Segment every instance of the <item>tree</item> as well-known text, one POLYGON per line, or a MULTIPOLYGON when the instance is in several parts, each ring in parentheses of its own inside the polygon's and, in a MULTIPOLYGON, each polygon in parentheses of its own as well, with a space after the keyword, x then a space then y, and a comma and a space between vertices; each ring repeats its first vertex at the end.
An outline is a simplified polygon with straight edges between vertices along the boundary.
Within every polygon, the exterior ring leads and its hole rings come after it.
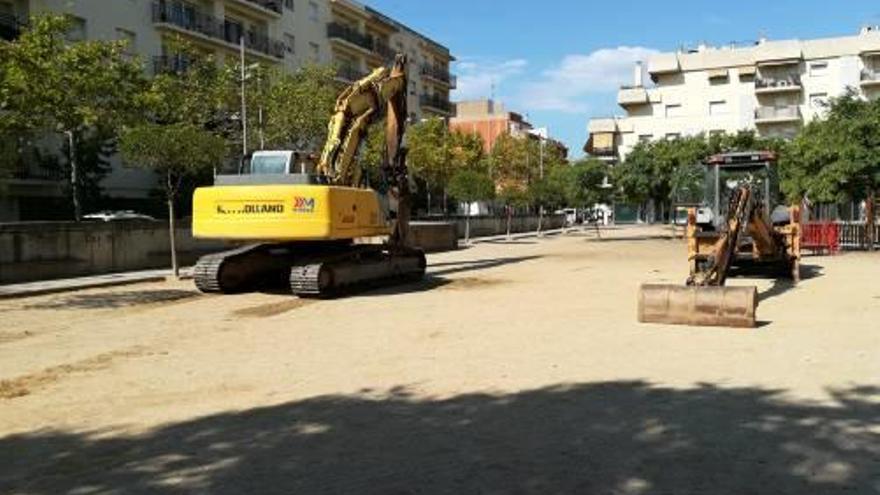
POLYGON ((539 236, 542 230, 543 212, 545 207, 552 209, 558 208, 564 206, 566 202, 565 191, 565 179, 568 174, 560 173, 552 173, 543 178, 539 178, 531 182, 528 187, 528 196, 533 204, 538 207, 539 213, 539 217, 537 227, 537 232, 539 236))
POLYGON ((413 175, 422 179, 426 182, 428 197, 428 214, 431 210, 431 190, 435 188, 443 191, 443 201, 444 213, 446 209, 446 200, 447 186, 453 173, 452 148, 449 136, 449 132, 446 122, 441 119, 429 119, 408 127, 406 138, 408 151, 407 158, 408 167, 413 175))
POLYGON ((278 149, 319 150, 326 138, 328 121, 333 112, 337 94, 333 68, 328 67, 314 66, 306 66, 293 74, 273 73, 266 76, 269 80, 264 101, 255 100, 250 104, 251 108, 263 108, 264 116, 265 138, 267 146, 278 149))
POLYGON ((120 140, 120 148, 124 159, 130 164, 152 170, 161 176, 168 212, 172 268, 175 278, 180 274, 176 256, 175 225, 175 211, 174 206, 182 181, 187 176, 215 166, 225 155, 223 139, 190 123, 179 122, 171 124, 143 124, 124 130, 120 140))
POLYGON ((66 153, 70 175, 71 195, 75 219, 79 221, 82 212, 80 194, 83 180, 80 176, 78 157, 78 142, 87 133, 96 132, 100 135, 113 135, 120 124, 133 115, 135 96, 144 85, 143 70, 140 62, 126 54, 125 42, 93 41, 67 42, 64 37, 70 25, 69 20, 62 16, 39 16, 31 18, 30 27, 16 41, 0 44, 0 107, 4 112, 4 119, 6 127, 47 129, 59 132, 66 139, 66 153))
POLYGON ((169 215, 169 232, 173 271, 176 277, 178 273, 175 237, 175 204, 182 185, 187 179, 207 170, 215 169, 227 154, 225 146, 227 142, 220 134, 224 132, 223 124, 227 122, 230 113, 227 90, 233 77, 228 68, 219 66, 211 56, 200 56, 181 44, 177 49, 185 53, 191 62, 185 70, 160 74, 153 78, 139 98, 144 109, 143 120, 123 131, 120 140, 120 148, 124 160, 131 165, 154 170, 161 178, 169 215))
POLYGON ((559 167, 553 170, 550 174, 560 175, 563 186, 565 200, 568 206, 583 208, 592 208, 597 204, 609 202, 611 198, 610 189, 607 185, 606 180, 610 171, 608 165, 600 160, 592 159, 583 159, 574 163, 569 167, 559 167))
POLYGON ((490 176, 484 171, 472 169, 463 169, 456 172, 451 178, 448 186, 450 194, 459 201, 468 204, 468 209, 466 217, 465 242, 469 244, 471 207, 470 204, 478 201, 488 200, 494 197, 495 190, 495 186, 490 176))
POLYGON ((797 200, 807 196, 813 201, 830 202, 846 199, 865 199, 866 209, 866 242, 869 249, 873 250, 876 194, 880 181, 880 102, 862 100, 855 91, 850 90, 842 96, 832 99, 828 107, 826 118, 810 122, 795 139, 783 160, 781 173, 782 187, 791 200, 797 200))
POLYGON ((529 203, 529 197, 526 191, 524 191, 517 187, 503 187, 498 194, 498 196, 505 208, 506 218, 506 237, 510 240, 511 232, 512 216, 515 209, 527 207, 529 203))

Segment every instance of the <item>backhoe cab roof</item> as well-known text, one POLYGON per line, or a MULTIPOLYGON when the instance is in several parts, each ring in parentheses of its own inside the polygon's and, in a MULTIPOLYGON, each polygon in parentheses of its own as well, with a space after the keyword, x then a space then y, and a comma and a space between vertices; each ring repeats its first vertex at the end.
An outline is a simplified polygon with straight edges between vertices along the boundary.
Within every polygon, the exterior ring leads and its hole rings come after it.
POLYGON ((777 161, 777 154, 771 151, 747 151, 745 152, 736 152, 722 153, 709 156, 704 161, 705 166, 718 166, 724 168, 761 168, 773 164, 777 161))

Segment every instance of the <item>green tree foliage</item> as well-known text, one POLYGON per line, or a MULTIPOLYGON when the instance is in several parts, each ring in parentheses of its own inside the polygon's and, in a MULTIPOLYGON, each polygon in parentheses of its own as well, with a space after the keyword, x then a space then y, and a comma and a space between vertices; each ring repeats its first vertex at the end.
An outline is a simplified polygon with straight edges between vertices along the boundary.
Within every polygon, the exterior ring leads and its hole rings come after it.
MULTIPOLYGON (((293 74, 273 73, 268 75, 269 81, 263 91, 264 99, 262 103, 257 97, 252 103, 248 119, 250 127, 256 131, 256 111, 262 107, 267 147, 278 149, 315 150, 319 152, 327 134, 327 126, 334 107, 337 94, 332 67, 306 66, 293 74)), ((255 87, 256 96, 260 95, 257 83, 247 87, 255 87)))
MULTIPOLYGON (((80 176, 78 155, 87 151, 78 151, 78 141, 87 135, 96 136, 112 135, 120 123, 133 116, 135 96, 142 88, 144 81, 141 63, 127 55, 125 42, 93 41, 67 42, 64 37, 70 25, 68 19, 62 16, 39 16, 31 19, 30 26, 16 41, 0 44, 0 108, 4 115, 2 126, 7 130, 46 129, 54 131, 65 137, 74 215, 77 220, 81 217, 80 190, 83 180, 80 176)), ((97 173, 90 178, 100 180, 101 174, 97 173)))
MULTIPOLYGON (((459 201, 469 204, 474 202, 492 199, 495 193, 495 185, 491 178, 486 171, 475 169, 460 169, 451 178, 448 186, 450 194, 459 201)), ((465 242, 469 242, 469 237, 470 229, 469 225, 470 215, 470 207, 468 207, 468 214, 466 218, 465 238, 465 242)))
POLYGON ((812 201, 827 202, 855 199, 866 199, 867 215, 866 243, 873 249, 874 205, 876 201, 876 192, 880 184, 880 100, 867 101, 862 99, 852 90, 842 96, 831 100, 824 119, 811 121, 797 136, 784 156, 780 173, 783 190, 792 201, 806 197, 812 201))
POLYGON ((514 137, 507 133, 502 133, 497 137, 489 154, 489 160, 492 175, 501 190, 518 190, 523 193, 528 186, 530 175, 528 153, 524 140, 514 137))
POLYGON ((701 163, 709 155, 722 152, 757 150, 781 151, 785 145, 782 140, 763 138, 750 131, 742 131, 734 134, 717 134, 707 137, 701 134, 672 139, 638 143, 622 162, 612 170, 612 181, 621 199, 625 201, 640 204, 651 201, 658 206, 661 214, 670 211, 671 202, 690 202, 701 199, 704 176, 701 163))
MULTIPOLYGON (((425 181, 428 192, 428 209, 431 210, 431 200, 430 191, 435 190, 444 191, 444 199, 448 184, 453 173, 452 146, 450 135, 446 122, 441 119, 429 119, 408 127, 406 137, 408 151, 407 160, 408 168, 413 175, 425 181)), ((444 200, 444 211, 446 205, 444 200)))

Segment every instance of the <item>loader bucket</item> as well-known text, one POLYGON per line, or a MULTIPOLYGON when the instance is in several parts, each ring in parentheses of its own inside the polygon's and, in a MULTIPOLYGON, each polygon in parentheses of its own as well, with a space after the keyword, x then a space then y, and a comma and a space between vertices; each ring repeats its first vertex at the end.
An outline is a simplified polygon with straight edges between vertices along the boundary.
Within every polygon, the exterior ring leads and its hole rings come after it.
POLYGON ((758 302, 757 287, 694 286, 683 286, 663 284, 643 284, 640 289, 638 303, 638 322, 644 322, 702 326, 755 327, 755 315, 758 302))

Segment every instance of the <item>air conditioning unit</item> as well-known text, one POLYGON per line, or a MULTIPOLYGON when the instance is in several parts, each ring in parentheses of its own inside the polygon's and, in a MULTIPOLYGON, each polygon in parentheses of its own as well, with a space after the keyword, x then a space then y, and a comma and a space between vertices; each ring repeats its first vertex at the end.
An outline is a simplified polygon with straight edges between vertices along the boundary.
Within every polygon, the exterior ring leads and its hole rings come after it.
POLYGON ((787 80, 779 80, 781 81, 777 81, 776 85, 779 87, 788 87, 790 84, 791 83, 787 80))

